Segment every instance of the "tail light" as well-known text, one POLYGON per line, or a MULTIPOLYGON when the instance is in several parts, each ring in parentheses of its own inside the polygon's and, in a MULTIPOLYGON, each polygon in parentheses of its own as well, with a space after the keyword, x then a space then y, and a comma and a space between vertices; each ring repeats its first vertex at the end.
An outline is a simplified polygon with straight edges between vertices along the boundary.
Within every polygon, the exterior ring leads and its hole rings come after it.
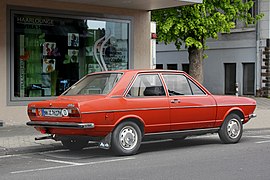
POLYGON ((70 108, 66 109, 68 110, 68 116, 70 117, 74 117, 78 118, 82 115, 80 115, 80 110, 79 112, 78 108, 77 108, 73 107, 75 108, 70 108))
POLYGON ((36 108, 28 108, 28 116, 36 116, 36 108))

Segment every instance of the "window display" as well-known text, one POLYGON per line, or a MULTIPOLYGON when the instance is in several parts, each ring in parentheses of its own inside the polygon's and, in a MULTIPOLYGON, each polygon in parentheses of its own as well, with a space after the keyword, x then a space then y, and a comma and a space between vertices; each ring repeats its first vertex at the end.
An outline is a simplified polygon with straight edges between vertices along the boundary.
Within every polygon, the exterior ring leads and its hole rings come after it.
POLYGON ((111 20, 100 19, 102 20, 66 18, 50 16, 35 15, 25 12, 20 13, 16 11, 12 13, 11 33, 13 37, 11 43, 13 47, 11 52, 12 64, 14 71, 12 84, 13 92, 13 98, 18 99, 26 97, 46 97, 59 95, 78 80, 86 74, 98 71, 102 71, 124 69, 128 69, 129 65, 129 21, 111 20))

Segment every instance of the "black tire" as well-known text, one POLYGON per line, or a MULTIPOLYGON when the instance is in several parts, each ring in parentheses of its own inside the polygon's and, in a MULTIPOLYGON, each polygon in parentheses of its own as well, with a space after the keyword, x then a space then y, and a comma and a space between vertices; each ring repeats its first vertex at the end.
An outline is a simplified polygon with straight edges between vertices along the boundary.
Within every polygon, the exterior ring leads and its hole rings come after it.
POLYGON ((241 118, 236 114, 229 114, 225 119, 221 127, 221 128, 218 133, 221 141, 226 144, 237 143, 241 139, 243 131, 243 126, 241 120, 241 118))
POLYGON ((84 139, 78 138, 67 138, 60 141, 62 142, 62 143, 64 147, 65 147, 72 151, 77 151, 81 150, 85 147, 87 146, 89 141, 84 139))
POLYGON ((136 154, 141 144, 142 136, 141 130, 140 129, 136 123, 130 121, 126 121, 119 124, 114 130, 112 134, 112 142, 111 147, 113 151, 116 155, 131 155, 136 154))

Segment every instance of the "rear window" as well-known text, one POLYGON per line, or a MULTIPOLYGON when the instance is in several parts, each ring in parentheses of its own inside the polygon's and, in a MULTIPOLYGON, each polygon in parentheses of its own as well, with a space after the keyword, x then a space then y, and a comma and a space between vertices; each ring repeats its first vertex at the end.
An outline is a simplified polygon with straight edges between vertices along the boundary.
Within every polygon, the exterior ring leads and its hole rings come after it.
POLYGON ((111 91, 118 82, 122 76, 122 73, 104 73, 100 74, 95 74, 87 76, 77 83, 75 84, 62 95, 66 95, 68 96, 72 95, 84 95, 97 94, 101 94, 105 95, 111 92, 111 91))

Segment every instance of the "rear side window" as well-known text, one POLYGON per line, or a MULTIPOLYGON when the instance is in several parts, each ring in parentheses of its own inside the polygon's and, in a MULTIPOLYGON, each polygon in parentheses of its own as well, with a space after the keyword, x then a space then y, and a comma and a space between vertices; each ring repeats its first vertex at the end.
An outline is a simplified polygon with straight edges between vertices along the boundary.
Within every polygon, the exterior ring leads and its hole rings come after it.
POLYGON ((127 95, 127 97, 139 97, 156 96, 166 96, 164 88, 158 75, 156 74, 141 74, 139 75, 138 75, 127 95))

